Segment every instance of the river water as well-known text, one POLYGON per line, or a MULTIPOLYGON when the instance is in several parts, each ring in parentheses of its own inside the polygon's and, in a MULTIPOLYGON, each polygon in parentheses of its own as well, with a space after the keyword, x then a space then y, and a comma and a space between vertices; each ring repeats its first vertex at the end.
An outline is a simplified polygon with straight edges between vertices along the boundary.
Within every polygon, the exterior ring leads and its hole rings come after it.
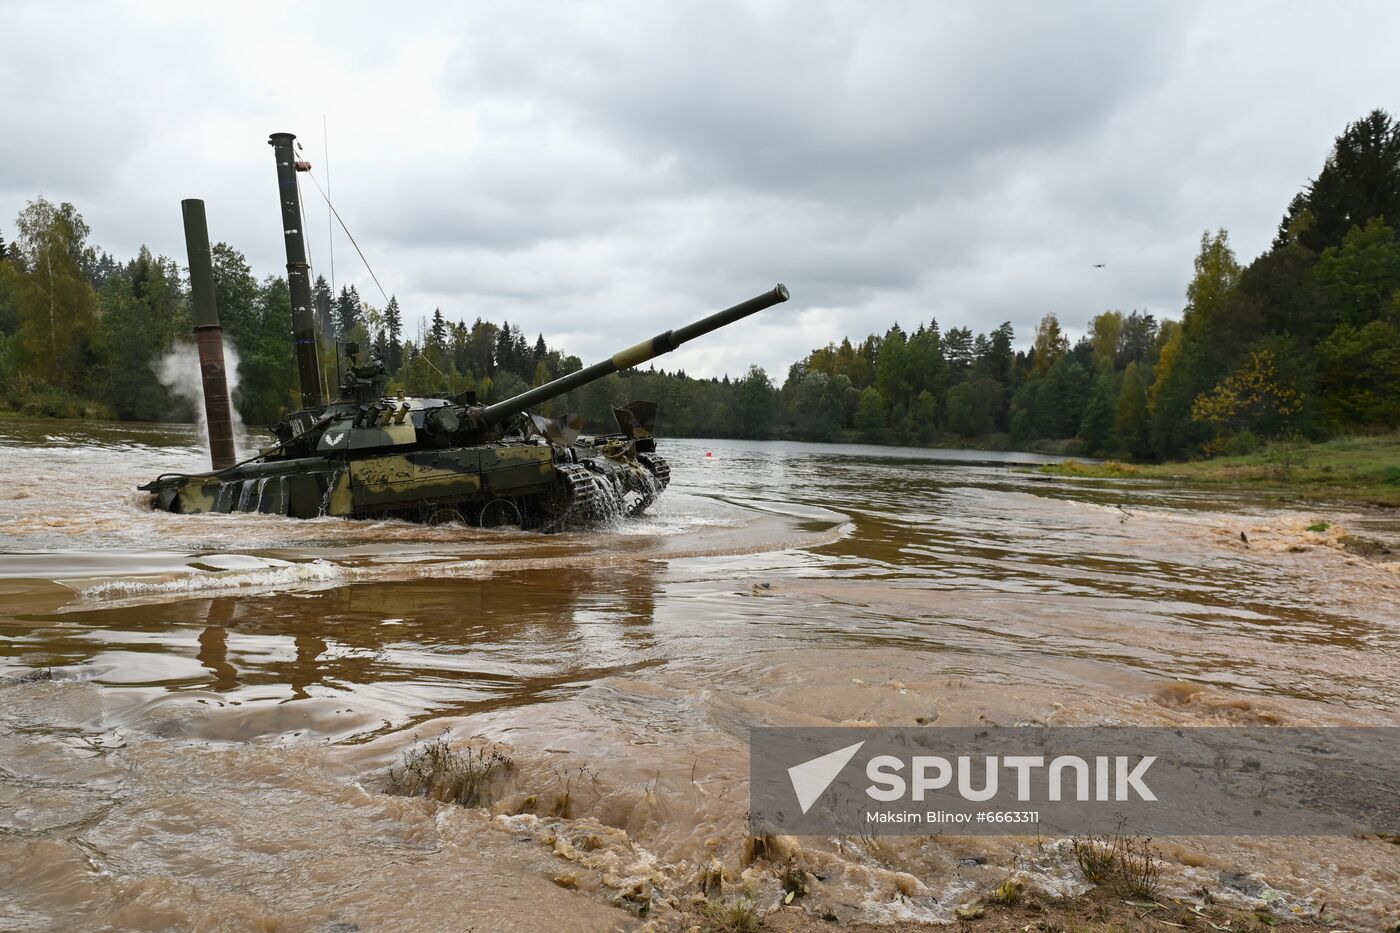
MULTIPOLYGON (((1325 505, 1272 506, 1248 493, 1193 491, 1145 481, 1069 481, 1010 468, 1042 457, 791 443, 663 440, 674 483, 648 516, 595 531, 555 535, 250 515, 180 516, 151 512, 134 486, 162 471, 200 469, 205 456, 192 427, 0 420, 0 929, 633 929, 687 901, 708 871, 772 904, 782 892, 746 837, 747 730, 752 724, 1400 725, 1400 574, 1395 566, 1350 556, 1336 545, 1347 530, 1394 541, 1394 518, 1325 505), (387 770, 406 750, 441 737, 456 747, 491 745, 515 762, 490 811, 384 794, 387 770)), ((1018 869, 1050 892, 1083 888, 1062 841, 1028 838, 787 839, 788 854, 820 869, 810 903, 842 920, 949 920, 954 907, 1018 869)), ((1400 902, 1400 848, 1375 838, 1159 839, 1168 890, 1249 899, 1219 881, 1222 872, 1252 873, 1296 910, 1364 928, 1392 921, 1400 902)))

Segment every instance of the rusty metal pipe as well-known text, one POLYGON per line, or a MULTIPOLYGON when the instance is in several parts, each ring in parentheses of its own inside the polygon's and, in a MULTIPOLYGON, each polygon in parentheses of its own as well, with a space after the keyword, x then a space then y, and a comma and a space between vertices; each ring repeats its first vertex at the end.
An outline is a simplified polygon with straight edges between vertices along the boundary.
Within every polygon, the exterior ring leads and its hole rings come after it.
POLYGON ((236 462, 231 410, 222 344, 222 329, 219 321, 213 280, 212 263, 204 204, 201 199, 186 199, 181 202, 189 266, 197 348, 200 367, 212 466, 214 470, 223 470, 236 462))

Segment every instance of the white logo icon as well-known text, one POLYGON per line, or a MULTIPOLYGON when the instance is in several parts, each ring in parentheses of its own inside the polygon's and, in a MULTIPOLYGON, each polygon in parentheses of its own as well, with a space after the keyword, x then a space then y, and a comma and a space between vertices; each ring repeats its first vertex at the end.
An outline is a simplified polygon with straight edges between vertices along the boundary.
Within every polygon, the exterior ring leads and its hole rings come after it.
POLYGON ((789 776, 803 814, 807 812, 864 744, 863 741, 787 768, 789 776))

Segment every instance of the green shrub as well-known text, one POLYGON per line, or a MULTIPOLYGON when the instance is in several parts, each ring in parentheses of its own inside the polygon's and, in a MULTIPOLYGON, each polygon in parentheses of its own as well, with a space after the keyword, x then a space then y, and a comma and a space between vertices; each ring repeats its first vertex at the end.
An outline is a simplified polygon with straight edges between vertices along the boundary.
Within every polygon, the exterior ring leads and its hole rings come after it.
POLYGON ((1229 456, 1243 456, 1253 453, 1259 449, 1261 442, 1253 432, 1245 430, 1233 433, 1221 443, 1220 452, 1229 456))

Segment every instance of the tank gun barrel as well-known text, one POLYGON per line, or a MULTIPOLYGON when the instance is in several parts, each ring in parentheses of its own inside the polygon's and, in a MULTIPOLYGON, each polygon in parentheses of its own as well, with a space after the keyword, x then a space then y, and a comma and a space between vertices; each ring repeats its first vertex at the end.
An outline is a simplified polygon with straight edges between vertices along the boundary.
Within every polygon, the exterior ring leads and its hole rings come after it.
POLYGON ((634 367, 675 349, 684 343, 789 299, 786 286, 779 284, 771 290, 680 328, 667 331, 592 365, 484 408, 477 415, 484 424, 498 424, 518 413, 618 371, 634 367))

